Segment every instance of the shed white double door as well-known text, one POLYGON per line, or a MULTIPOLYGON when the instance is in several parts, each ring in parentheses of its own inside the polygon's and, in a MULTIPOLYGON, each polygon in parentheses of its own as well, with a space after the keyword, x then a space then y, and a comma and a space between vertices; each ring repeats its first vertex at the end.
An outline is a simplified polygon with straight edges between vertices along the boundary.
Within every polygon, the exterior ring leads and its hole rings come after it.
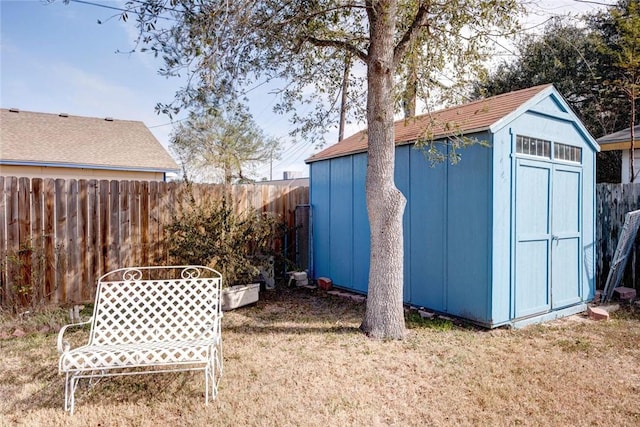
POLYGON ((514 199, 515 214, 514 229, 515 234, 514 275, 512 317, 519 318, 539 314, 581 302, 581 235, 582 175, 580 166, 575 166, 548 162, 519 159, 516 162, 516 179, 514 199))

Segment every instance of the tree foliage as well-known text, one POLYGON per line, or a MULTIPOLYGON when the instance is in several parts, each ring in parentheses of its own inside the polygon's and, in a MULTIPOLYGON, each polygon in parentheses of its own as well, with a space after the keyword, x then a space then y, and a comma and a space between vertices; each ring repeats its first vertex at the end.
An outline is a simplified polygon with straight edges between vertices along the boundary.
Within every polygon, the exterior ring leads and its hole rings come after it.
POLYGON ((604 83, 613 86, 626 97, 630 100, 631 92, 637 93, 640 86, 640 2, 636 0, 620 0, 618 4, 607 13, 601 13, 588 17, 589 26, 594 30, 593 39, 598 50, 604 57, 603 65, 608 66, 608 73, 603 74, 604 83))
POLYGON ((596 42, 600 52, 609 60, 610 68, 610 73, 605 76, 604 84, 613 89, 614 93, 621 94, 629 107, 629 112, 625 114, 630 131, 631 142, 630 149, 630 179, 632 183, 637 176, 634 163, 635 141, 634 128, 636 121, 637 102, 640 98, 640 2, 636 0, 621 0, 617 7, 612 9, 610 14, 599 14, 592 18, 592 22, 599 32, 596 42))
POLYGON ((619 121, 618 116, 609 112, 614 105, 606 100, 614 101, 611 91, 603 85, 601 71, 604 60, 599 52, 589 30, 557 19, 547 26, 542 35, 526 35, 517 42, 518 58, 512 62, 503 62, 489 75, 488 79, 477 83, 473 93, 473 97, 491 96, 542 84, 553 83, 580 117, 593 135, 600 136, 613 131, 619 121))
POLYGON ((407 76, 415 80, 418 98, 425 102, 438 103, 444 98, 458 101, 463 91, 458 89, 469 85, 483 69, 483 65, 496 38, 517 29, 517 0, 497 0, 436 2, 413 0, 388 1, 298 0, 241 0, 233 2, 218 0, 136 0, 128 2, 129 16, 135 16, 141 31, 142 50, 151 51, 165 60, 160 73, 167 76, 187 75, 189 80, 172 101, 156 105, 160 112, 172 114, 189 105, 219 106, 230 100, 242 99, 257 84, 269 82, 279 96, 275 111, 291 113, 294 124, 292 134, 320 142, 324 133, 338 122, 344 66, 347 57, 355 62, 350 74, 349 108, 352 120, 366 120, 366 66, 369 56, 372 10, 379 5, 397 2, 393 40, 394 58, 395 108, 399 110, 407 76), (438 82, 444 79, 455 88, 446 91, 438 82))
POLYGON ((191 113, 187 121, 179 123, 172 134, 170 147, 180 160, 189 179, 227 184, 250 182, 253 168, 278 158, 281 151, 278 140, 265 135, 249 115, 240 108, 222 110, 220 113, 205 110, 200 113, 191 113))
POLYGON ((444 91, 438 81, 445 76, 463 87, 477 77, 496 37, 512 32, 517 26, 517 0, 459 0, 439 1, 417 0, 241 0, 233 2, 220 0, 130 0, 127 7, 136 18, 145 47, 163 58, 166 66, 160 71, 167 76, 186 73, 189 82, 177 93, 174 102, 157 105, 160 111, 171 114, 186 106, 195 104, 215 107, 230 101, 242 100, 253 85, 270 82, 279 96, 275 111, 290 113, 294 124, 292 134, 317 143, 338 120, 345 59, 349 57, 354 63, 349 79, 349 112, 353 120, 367 120, 369 151, 366 184, 366 194, 371 234, 371 256, 367 308, 362 330, 373 337, 402 338, 405 332, 402 302, 403 272, 402 217, 406 200, 394 185, 394 112, 401 106, 407 79, 412 81, 417 97, 429 105, 436 94, 454 100, 460 92, 454 88, 444 91), (170 25, 161 25, 160 16, 170 19, 170 25))
MULTIPOLYGON (((630 120, 638 121, 637 94, 631 96, 630 89, 637 88, 639 75, 638 69, 640 34, 640 22, 638 0, 621 0, 614 6, 602 12, 582 16, 582 25, 560 20, 552 21, 540 35, 524 35, 517 44, 518 56, 514 62, 502 62, 484 81, 476 83, 473 93, 474 97, 490 96, 545 83, 553 83, 564 96, 595 138, 629 127, 630 120)), ((597 181, 620 182, 620 152, 606 152, 598 154, 597 181)))

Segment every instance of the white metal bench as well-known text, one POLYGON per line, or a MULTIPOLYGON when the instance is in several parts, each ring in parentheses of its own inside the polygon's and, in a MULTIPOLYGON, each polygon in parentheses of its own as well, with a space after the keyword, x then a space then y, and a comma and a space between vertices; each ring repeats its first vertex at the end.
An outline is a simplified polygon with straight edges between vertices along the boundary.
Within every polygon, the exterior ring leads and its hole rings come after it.
POLYGON ((205 403, 209 401, 209 391, 215 399, 223 365, 221 330, 222 311, 220 301, 222 277, 218 271, 202 266, 172 266, 168 267, 138 267, 118 269, 108 273, 99 278, 92 317, 88 321, 64 326, 59 332, 57 344, 58 350, 62 354, 59 360, 59 374, 65 374, 65 410, 73 414, 75 391, 79 380, 83 378, 91 379, 110 376, 203 370, 205 378, 205 403), (91 324, 89 339, 87 344, 74 349, 62 338, 67 328, 91 324))

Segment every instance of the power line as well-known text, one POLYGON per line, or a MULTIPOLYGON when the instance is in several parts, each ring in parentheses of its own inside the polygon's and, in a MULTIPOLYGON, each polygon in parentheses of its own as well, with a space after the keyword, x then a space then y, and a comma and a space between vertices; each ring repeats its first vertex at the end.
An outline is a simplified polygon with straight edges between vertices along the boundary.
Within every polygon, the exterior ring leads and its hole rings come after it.
MULTIPOLYGON (((104 4, 97 3, 85 0, 69 0, 69 2, 83 4, 106 9, 115 10, 122 12, 128 13, 132 13, 136 15, 141 15, 134 10, 130 10, 113 6, 111 6, 104 4)), ((177 22, 176 19, 158 15, 154 18, 167 20, 177 22)))
POLYGON ((610 7, 615 5, 613 4, 597 1, 585 0, 573 0, 574 2, 579 3, 592 4, 601 6, 605 6, 610 7))
POLYGON ((290 163, 295 162, 299 158, 301 154, 306 152, 306 151, 311 145, 303 143, 291 143, 291 145, 294 149, 289 153, 288 157, 280 159, 276 165, 276 166, 280 166, 286 163, 290 163))
POLYGON ((70 2, 84 4, 103 8, 107 9, 116 10, 124 12, 129 12, 128 10, 113 6, 110 6, 102 4, 92 2, 84 0, 69 0, 70 2))
POLYGON ((185 121, 189 119, 188 117, 185 118, 173 121, 166 123, 161 124, 152 126, 149 126, 148 129, 151 129, 171 125, 185 121))
POLYGON ((264 164, 256 169, 256 173, 260 174, 264 174, 270 167, 270 166, 274 169, 280 168, 290 163, 294 163, 299 160, 301 156, 308 152, 309 148, 313 148, 312 144, 304 143, 294 143, 292 142, 285 150, 282 154, 280 159, 276 160, 272 165, 264 164))
MULTIPOLYGON (((184 11, 173 8, 168 7, 165 5, 164 4, 163 9, 167 11, 171 11, 179 13, 184 13, 184 11)), ((140 4, 144 5, 146 2, 142 0, 128 0, 131 2, 140 4)))

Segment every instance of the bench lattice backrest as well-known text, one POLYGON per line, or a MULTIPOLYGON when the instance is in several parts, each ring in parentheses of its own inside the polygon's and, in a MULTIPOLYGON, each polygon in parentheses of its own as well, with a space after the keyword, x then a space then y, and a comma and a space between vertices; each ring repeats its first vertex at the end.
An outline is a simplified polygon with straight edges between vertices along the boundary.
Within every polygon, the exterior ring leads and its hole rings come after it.
POLYGON ((211 339, 217 331, 213 330, 214 321, 221 312, 220 304, 221 280, 220 274, 214 270, 202 267, 144 267, 132 269, 123 269, 112 271, 99 279, 95 303, 90 343, 94 345, 111 345, 135 343, 188 341, 211 339))

